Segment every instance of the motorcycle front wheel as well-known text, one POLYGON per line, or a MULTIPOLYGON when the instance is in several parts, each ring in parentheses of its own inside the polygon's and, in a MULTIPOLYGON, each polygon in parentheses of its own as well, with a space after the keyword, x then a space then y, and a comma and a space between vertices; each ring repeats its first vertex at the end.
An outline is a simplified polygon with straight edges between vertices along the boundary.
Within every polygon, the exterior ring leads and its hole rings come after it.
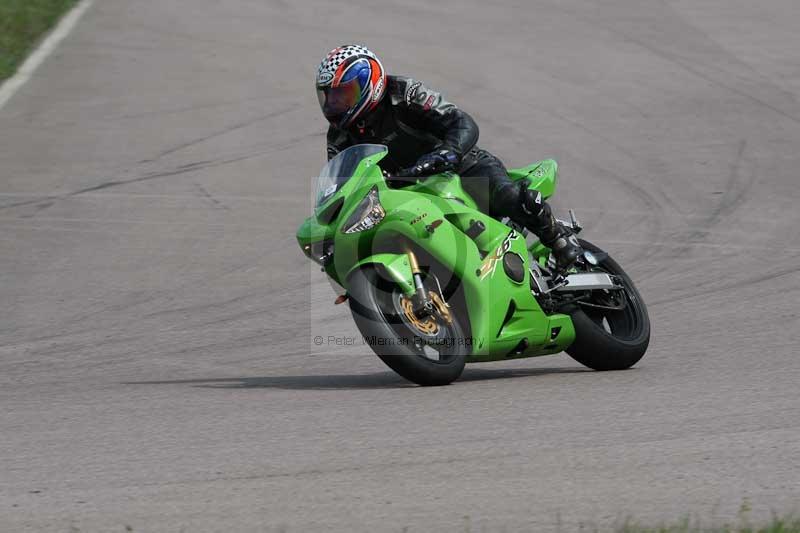
MULTIPOLYGON (((442 313, 436 312, 421 318, 414 313, 411 299, 405 296, 398 285, 387 278, 374 266, 367 266, 351 274, 349 281, 349 292, 350 307, 354 320, 365 341, 385 364, 405 379, 423 386, 434 386, 450 384, 462 374, 470 347, 464 337, 464 330, 456 313, 448 309, 450 319, 446 320, 442 313)), ((431 295, 438 309, 445 305, 442 296, 432 290, 431 295)))

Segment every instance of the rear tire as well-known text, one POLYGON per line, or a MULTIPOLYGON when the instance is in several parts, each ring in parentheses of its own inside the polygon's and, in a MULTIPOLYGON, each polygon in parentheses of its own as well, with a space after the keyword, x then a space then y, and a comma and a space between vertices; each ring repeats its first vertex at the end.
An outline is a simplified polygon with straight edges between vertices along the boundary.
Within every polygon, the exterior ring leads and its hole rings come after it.
MULTIPOLYGON (((609 311, 576 305, 568 310, 575 328, 576 340, 566 351, 575 360, 592 369, 601 371, 626 369, 637 363, 644 355, 648 347, 650 338, 650 321, 643 299, 632 281, 619 264, 610 257, 607 257, 598 265, 599 269, 615 276, 623 283, 626 302, 626 308, 620 311, 609 311)), ((601 249, 587 241, 579 240, 584 249, 597 254, 604 253, 601 249)))
POLYGON ((397 284, 387 279, 373 266, 367 266, 353 273, 349 280, 350 307, 355 322, 359 330, 378 357, 393 370, 406 379, 423 386, 447 385, 457 379, 463 371, 469 350, 464 335, 464 331, 455 312, 451 309, 452 323, 448 325, 440 320, 435 335, 425 335, 416 330, 402 312, 402 292, 397 284), (431 350, 438 351, 436 360, 432 359, 431 350))

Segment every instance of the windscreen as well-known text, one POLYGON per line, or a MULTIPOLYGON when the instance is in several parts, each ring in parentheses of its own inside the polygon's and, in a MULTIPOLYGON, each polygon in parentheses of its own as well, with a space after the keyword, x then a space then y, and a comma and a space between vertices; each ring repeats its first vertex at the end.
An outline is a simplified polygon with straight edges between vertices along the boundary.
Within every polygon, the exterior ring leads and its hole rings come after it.
POLYGON ((338 191, 342 185, 350 179, 361 161, 365 158, 388 150, 386 146, 374 144, 361 144, 347 148, 332 159, 322 169, 318 178, 315 196, 316 200, 316 206, 322 205, 338 191))

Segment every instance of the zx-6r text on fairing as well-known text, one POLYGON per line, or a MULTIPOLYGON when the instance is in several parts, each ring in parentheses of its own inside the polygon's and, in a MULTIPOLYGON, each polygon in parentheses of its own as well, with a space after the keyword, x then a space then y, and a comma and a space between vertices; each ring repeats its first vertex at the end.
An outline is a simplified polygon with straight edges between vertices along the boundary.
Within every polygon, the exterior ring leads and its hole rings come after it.
MULTIPOLYGON (((346 290, 353 317, 360 331, 377 355, 402 377, 422 385, 443 385, 459 378, 466 362, 485 362, 566 352, 584 365, 599 371, 629 368, 643 357, 649 343, 650 326, 645 304, 627 273, 606 253, 583 239, 584 256, 566 273, 557 272, 549 250, 538 241, 527 243, 524 229, 501 222, 478 210, 473 199, 462 189, 459 176, 448 171, 419 180, 385 177, 378 163, 387 153, 386 146, 365 144, 350 147, 328 162, 318 177, 315 214, 303 222, 296 237, 306 255, 321 266, 327 275, 346 290)), ((525 179, 546 198, 554 194, 558 170, 554 160, 546 160, 508 172, 513 180, 525 179)), ((571 212, 571 228, 578 233, 580 227, 571 212)), ((420 169, 407 169, 402 175, 411 176, 420 169)))

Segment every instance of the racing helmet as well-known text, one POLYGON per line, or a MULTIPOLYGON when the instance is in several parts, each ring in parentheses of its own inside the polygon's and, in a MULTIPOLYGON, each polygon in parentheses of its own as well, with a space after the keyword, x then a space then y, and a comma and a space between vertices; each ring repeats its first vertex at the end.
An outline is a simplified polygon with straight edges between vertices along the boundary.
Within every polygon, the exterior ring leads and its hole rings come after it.
POLYGON ((386 91, 386 74, 378 57, 364 46, 350 44, 338 47, 329 52, 320 64, 316 77, 316 88, 319 101, 324 116, 331 124, 340 129, 345 129, 364 117, 378 105, 386 91))

